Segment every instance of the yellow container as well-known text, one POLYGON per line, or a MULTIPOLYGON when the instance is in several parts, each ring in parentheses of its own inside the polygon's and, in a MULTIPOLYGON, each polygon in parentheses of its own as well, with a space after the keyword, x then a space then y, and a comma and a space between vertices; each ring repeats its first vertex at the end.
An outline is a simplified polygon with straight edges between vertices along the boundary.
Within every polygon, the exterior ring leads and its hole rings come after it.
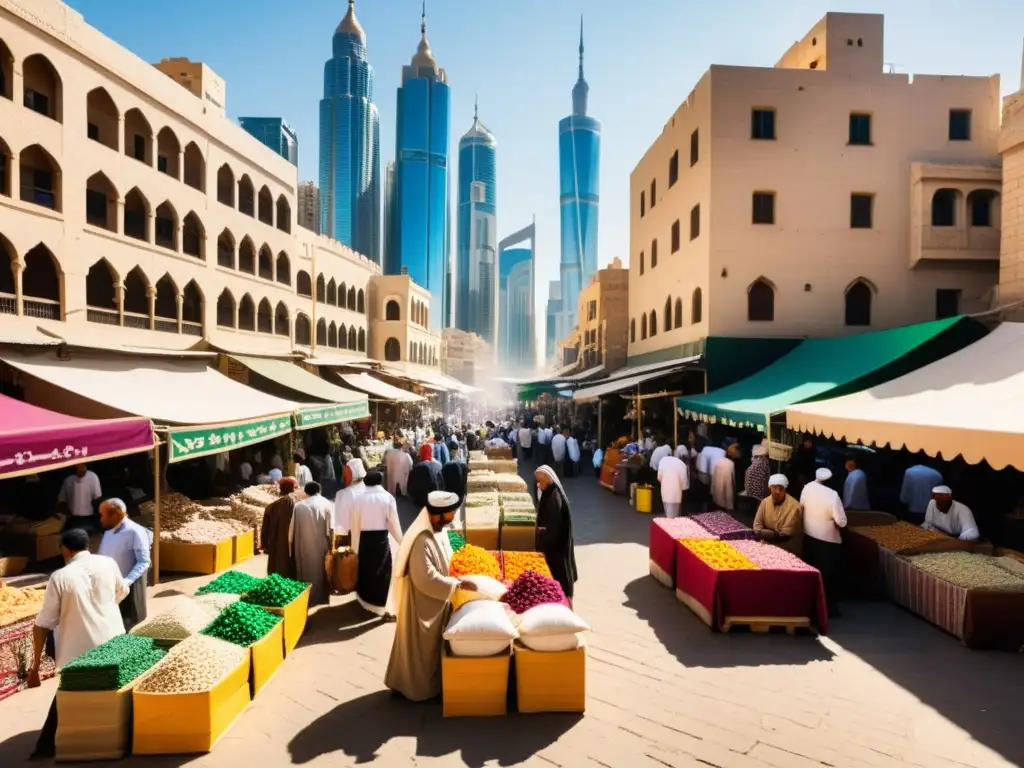
POLYGON ((501 549, 505 551, 516 551, 531 552, 536 550, 536 526, 503 526, 501 529, 501 535, 500 539, 501 549))
POLYGON ((134 723, 133 754, 188 754, 210 752, 251 700, 249 679, 251 666, 250 655, 246 655, 237 667, 208 691, 181 694, 133 692, 134 723))
POLYGON ((642 513, 651 513, 653 508, 653 489, 650 485, 637 486, 636 493, 636 511, 642 513))
POLYGON ((511 649, 498 655, 487 657, 456 657, 451 654, 449 644, 445 641, 442 669, 443 717, 472 717, 505 715, 507 711, 507 695, 511 649))
POLYGON ((56 735, 56 760, 60 762, 77 762, 120 759, 128 753, 131 746, 132 702, 133 682, 118 691, 58 691, 56 697, 58 712, 58 729, 56 735))
POLYGON ((529 649, 517 642, 514 646, 515 669, 518 709, 520 713, 560 712, 584 712, 586 707, 586 648, 582 644, 577 649, 561 652, 540 652, 529 649))
POLYGON ((233 563, 241 563, 253 557, 255 553, 255 535, 253 530, 248 531, 234 536, 232 540, 233 546, 233 563))
POLYGON ((500 538, 499 533, 499 528, 497 526, 486 528, 471 528, 467 527, 465 535, 466 542, 480 547, 489 551, 494 551, 499 549, 500 538))
POLYGON ((253 698, 267 685, 283 662, 284 658, 284 634, 283 630, 284 622, 277 623, 274 629, 250 647, 252 660, 250 680, 251 694, 253 698))
POLYGON ((226 570, 233 564, 234 550, 234 537, 212 544, 190 544, 175 542, 160 542, 160 563, 161 571, 205 574, 210 575, 226 570))
POLYGON ((265 607, 267 611, 283 617, 283 647, 285 656, 292 652, 296 646, 304 631, 308 615, 309 601, 311 586, 305 589, 297 598, 283 608, 265 607))

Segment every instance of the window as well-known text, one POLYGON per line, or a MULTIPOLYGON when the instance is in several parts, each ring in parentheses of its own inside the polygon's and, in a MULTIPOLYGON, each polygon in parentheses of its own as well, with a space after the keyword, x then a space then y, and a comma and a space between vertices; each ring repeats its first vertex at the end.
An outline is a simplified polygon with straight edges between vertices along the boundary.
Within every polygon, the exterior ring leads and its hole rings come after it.
POLYGON ((645 214, 645 192, 641 190, 640 197, 640 217, 643 218, 645 214))
POLYGON ((849 119, 849 145, 871 145, 871 114, 851 113, 849 119))
POLYGON ((639 269, 640 275, 643 275, 645 271, 645 259, 644 252, 641 252, 640 257, 640 267, 639 269))
POLYGON ((958 193, 955 189, 944 188, 936 191, 933 195, 931 209, 931 223, 933 227, 956 227, 956 212, 958 193))
POLYGON ((651 248, 651 268, 654 269, 657 265, 657 241, 656 239, 652 241, 651 248))
POLYGON ((960 307, 961 289, 936 289, 936 319, 943 319, 953 317, 960 314, 960 307))
POLYGON ((646 314, 643 314, 641 318, 641 340, 647 339, 648 330, 647 327, 648 323, 646 314))
POLYGON ((630 320, 630 343, 635 343, 636 339, 636 323, 635 318, 630 320))
POLYGON ((597 315, 597 304, 596 300, 593 300, 588 303, 588 320, 591 321, 595 320, 597 315))
POLYGON ((679 154, 677 149, 670 158, 668 176, 668 185, 670 189, 678 180, 679 164, 679 154))
POLYGON ((104 192, 96 190, 86 189, 86 218, 88 223, 103 227, 107 226, 108 203, 107 196, 104 192))
POLYGON ((677 218, 672 225, 671 230, 671 252, 674 253, 678 251, 680 247, 680 222, 677 218))
POLYGON ((667 332, 672 330, 672 304, 671 297, 667 297, 664 306, 664 330, 667 332))
POLYGON ((50 116, 49 105, 49 100, 48 95, 34 91, 30 88, 25 88, 24 92, 23 103, 25 107, 42 115, 46 116, 50 116))
POLYGON ((696 324, 702 322, 702 293, 700 287, 694 289, 691 304, 691 323, 696 324))
POLYGON ((995 196, 994 192, 987 190, 977 190, 968 195, 968 202, 970 210, 972 227, 989 227, 993 226, 992 212, 992 207, 995 196))
POLYGON ((771 225, 775 223, 775 194, 771 192, 754 192, 752 198, 752 224, 764 224, 771 225))
POLYGON ((776 114, 774 109, 752 109, 751 138, 759 140, 776 140, 776 114))
POLYGON ((657 315, 655 310, 650 311, 650 321, 649 326, 650 336, 652 337, 656 336, 658 328, 657 321, 657 315))
POLYGON ((774 320, 774 289, 771 284, 762 278, 758 278, 750 287, 748 291, 748 321, 755 322, 770 322, 774 320))
POLYGON ((873 195, 862 193, 853 193, 851 196, 851 228, 872 228, 872 223, 873 195))
POLYGON ((949 113, 949 141, 969 141, 971 138, 971 111, 962 109, 951 109, 949 113))
POLYGON ((650 201, 650 207, 652 211, 656 204, 656 179, 652 179, 650 186, 650 195, 649 193, 650 201))
POLYGON ((691 209, 690 216, 690 239, 691 241, 697 238, 700 233, 700 207, 698 203, 691 209))
POLYGON ((845 325, 850 326, 871 326, 871 318, 872 289, 862 280, 857 280, 847 290, 845 297, 845 325))
POLYGON ((166 156, 158 155, 157 162, 157 168, 159 172, 164 173, 168 173, 168 160, 166 156))
POLYGON ((91 122, 87 124, 87 138, 95 141, 99 141, 99 126, 91 122))
POLYGON ((674 327, 678 328, 683 325, 683 307, 681 298, 677 297, 675 301, 674 310, 674 327))
POLYGON ((692 167, 699 161, 699 130, 695 129, 692 133, 690 139, 690 166, 692 167))
POLYGON ((138 160, 145 162, 146 141, 144 136, 136 134, 133 141, 133 157, 138 160))

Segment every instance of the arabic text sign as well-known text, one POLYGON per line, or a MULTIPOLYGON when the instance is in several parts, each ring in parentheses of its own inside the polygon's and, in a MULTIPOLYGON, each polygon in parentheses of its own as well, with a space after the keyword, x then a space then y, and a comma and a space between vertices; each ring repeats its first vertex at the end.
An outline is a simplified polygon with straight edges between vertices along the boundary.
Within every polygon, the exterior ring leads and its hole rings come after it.
POLYGON ((290 414, 229 424, 213 425, 201 427, 187 427, 168 430, 168 462, 173 463, 202 456, 219 453, 272 439, 291 432, 292 426, 290 414))
POLYGON ((368 401, 365 400, 346 404, 333 404, 320 407, 309 407, 301 409, 296 413, 296 426, 299 430, 345 421, 361 419, 369 416, 369 410, 368 401))
POLYGON ((0 437, 0 477, 30 474, 93 460, 151 449, 154 443, 151 421, 143 419, 124 419, 86 423, 76 423, 58 427, 13 431, 0 437))

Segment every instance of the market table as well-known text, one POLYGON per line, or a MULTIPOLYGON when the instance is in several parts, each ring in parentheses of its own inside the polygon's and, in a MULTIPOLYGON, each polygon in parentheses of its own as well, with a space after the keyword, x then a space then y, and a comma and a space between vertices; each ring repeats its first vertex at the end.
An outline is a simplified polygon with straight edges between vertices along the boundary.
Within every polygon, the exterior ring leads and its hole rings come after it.
POLYGON ((677 539, 685 538, 712 539, 718 538, 689 517, 670 518, 653 518, 650 525, 649 554, 649 573, 660 583, 670 588, 675 587, 676 571, 676 555, 677 539))
POLYGON ((718 570, 707 564, 681 542, 676 541, 676 583, 677 597, 689 607, 713 629, 723 630, 734 619, 764 618, 768 624, 771 618, 788 619, 806 618, 822 634, 827 634, 828 622, 824 589, 820 573, 816 570, 791 571, 768 569, 746 570, 718 570))

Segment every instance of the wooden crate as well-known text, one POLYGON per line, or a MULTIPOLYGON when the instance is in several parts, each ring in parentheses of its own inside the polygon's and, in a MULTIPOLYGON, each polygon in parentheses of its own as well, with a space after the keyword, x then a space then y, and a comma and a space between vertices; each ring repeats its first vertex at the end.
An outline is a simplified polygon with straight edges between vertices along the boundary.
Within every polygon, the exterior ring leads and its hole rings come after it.
POLYGON ((56 761, 61 762, 77 762, 120 759, 128 753, 131 746, 131 728, 133 715, 132 696, 134 682, 117 691, 58 691, 56 697, 58 712, 58 729, 56 735, 56 761))
POLYGON ((511 644, 507 651, 491 657, 456 657, 451 654, 449 644, 445 641, 442 662, 443 717, 472 717, 505 715, 507 711, 507 698, 511 651, 511 644))
POLYGON ((283 647, 285 656, 292 652, 296 646, 305 628, 308 615, 309 599, 311 586, 305 589, 297 598, 283 608, 265 607, 267 611, 283 617, 283 647))
POLYGON ((500 530, 500 541, 501 549, 507 551, 516 551, 531 552, 536 550, 536 526, 517 526, 503 526, 500 530))
POLYGON ((253 698, 266 686, 282 664, 284 659, 284 621, 277 623, 274 629, 250 647, 252 660, 250 679, 251 694, 253 698))
POLYGON ((583 645, 573 650, 561 652, 540 652, 529 649, 517 642, 514 646, 515 670, 518 711, 525 713, 554 712, 584 712, 586 708, 586 649, 583 645))
POLYGON ((212 544, 191 544, 162 541, 160 545, 160 571, 204 574, 211 575, 228 569, 233 564, 234 550, 234 537, 212 544))
POLYGON ((253 530, 246 531, 248 532, 238 534, 232 538, 232 560, 235 564, 243 562, 255 556, 255 534, 253 530))
POLYGON ((237 667, 208 691, 178 694, 133 692, 133 755, 209 753, 250 702, 250 655, 246 655, 237 667))

